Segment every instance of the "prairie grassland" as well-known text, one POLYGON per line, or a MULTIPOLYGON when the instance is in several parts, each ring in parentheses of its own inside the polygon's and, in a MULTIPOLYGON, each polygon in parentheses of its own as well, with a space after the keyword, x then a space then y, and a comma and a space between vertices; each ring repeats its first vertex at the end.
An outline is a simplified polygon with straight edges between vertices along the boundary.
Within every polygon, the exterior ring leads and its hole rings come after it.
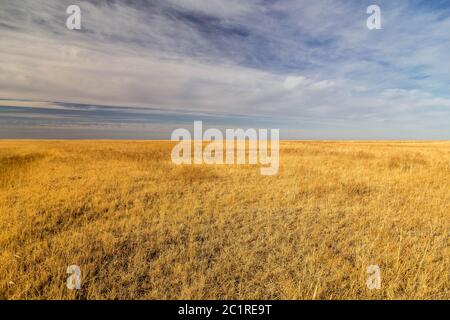
POLYGON ((172 142, 100 141, 1 141, 0 149, 0 299, 313 299, 450 299, 450 142, 281 142, 279 175, 260 176, 259 166, 197 165, 174 166, 170 158, 172 142), (80 265, 82 274, 82 289, 71 291, 66 288, 67 267, 73 264, 80 265), (369 290, 366 285, 368 266, 373 264, 381 267, 381 290, 369 290))

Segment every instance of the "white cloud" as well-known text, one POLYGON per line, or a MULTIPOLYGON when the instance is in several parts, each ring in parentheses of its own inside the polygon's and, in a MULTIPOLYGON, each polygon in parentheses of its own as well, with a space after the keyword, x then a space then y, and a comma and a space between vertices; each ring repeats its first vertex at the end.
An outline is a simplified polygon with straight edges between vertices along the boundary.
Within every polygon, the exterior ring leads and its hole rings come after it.
POLYGON ((307 79, 305 77, 299 76, 289 76, 285 79, 284 84, 284 86, 286 90, 292 90, 298 87, 303 84, 303 85, 307 85, 308 83, 307 79))
POLYGON ((151 10, 118 2, 114 5, 96 5, 82 0, 82 32, 65 30, 65 6, 70 2, 51 0, 18 2, 10 0, 4 0, 0 12, 0 39, 0 98, 27 99, 194 110, 262 116, 307 117, 315 119, 368 119, 420 123, 426 110, 449 107, 450 95, 444 90, 450 80, 448 54, 450 47, 447 38, 450 19, 438 18, 431 12, 416 12, 413 16, 406 4, 381 3, 384 25, 381 31, 368 31, 365 25, 365 7, 348 1, 287 1, 268 3, 264 1, 172 0, 155 4, 151 10), (212 22, 201 22, 204 15, 213 18, 212 22), (176 15, 181 11, 190 15, 176 15))

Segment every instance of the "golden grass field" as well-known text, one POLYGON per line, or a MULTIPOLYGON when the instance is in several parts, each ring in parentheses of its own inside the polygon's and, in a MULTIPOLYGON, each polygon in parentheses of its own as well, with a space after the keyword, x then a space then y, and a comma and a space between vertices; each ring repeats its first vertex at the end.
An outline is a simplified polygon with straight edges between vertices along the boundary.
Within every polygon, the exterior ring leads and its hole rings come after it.
POLYGON ((261 176, 258 165, 191 165, 175 166, 169 156, 174 143, 151 141, 0 141, 0 299, 381 299, 450 299, 450 142, 281 142, 279 175, 261 176), (68 290, 66 268, 73 264, 79 265, 82 273, 82 290, 68 290), (366 267, 373 264, 381 267, 382 285, 380 290, 368 290, 366 267))

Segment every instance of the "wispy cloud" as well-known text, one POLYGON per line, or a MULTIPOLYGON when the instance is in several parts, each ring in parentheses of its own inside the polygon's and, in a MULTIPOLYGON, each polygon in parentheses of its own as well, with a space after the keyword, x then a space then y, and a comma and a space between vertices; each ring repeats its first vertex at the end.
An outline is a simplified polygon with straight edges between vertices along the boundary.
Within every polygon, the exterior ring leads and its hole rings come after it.
POLYGON ((341 137, 368 138, 373 137, 450 138, 450 94, 448 87, 450 72, 448 31, 450 27, 449 7, 445 2, 415 1, 396 2, 378 1, 382 11, 382 30, 371 31, 366 28, 366 8, 373 2, 328 0, 314 1, 289 0, 279 1, 198 0, 112 1, 78 1, 82 11, 82 31, 70 31, 65 28, 66 8, 72 1, 23 1, 3 0, 0 7, 0 98, 37 100, 203 112, 271 118, 275 125, 289 118, 299 120, 296 129, 309 130, 307 136, 324 137, 312 127, 328 132, 327 137, 341 137))

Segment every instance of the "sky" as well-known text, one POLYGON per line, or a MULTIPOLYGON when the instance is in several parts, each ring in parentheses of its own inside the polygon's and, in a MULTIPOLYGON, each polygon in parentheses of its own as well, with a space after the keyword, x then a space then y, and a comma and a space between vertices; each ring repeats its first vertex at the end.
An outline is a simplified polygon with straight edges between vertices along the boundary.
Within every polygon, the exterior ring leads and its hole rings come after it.
POLYGON ((281 139, 450 139, 450 1, 436 0, 385 1, 345 0, 150 0, 118 1, 96 0, 87 1, 61 0, 0 0, 0 138, 39 138, 170 139, 170 132, 176 128, 191 128, 194 120, 203 120, 204 127, 231 128, 280 128, 281 139), (66 8, 73 3, 81 7, 81 30, 67 30, 66 25, 66 8), (369 30, 366 25, 368 6, 373 4, 381 8, 382 30, 369 30))

